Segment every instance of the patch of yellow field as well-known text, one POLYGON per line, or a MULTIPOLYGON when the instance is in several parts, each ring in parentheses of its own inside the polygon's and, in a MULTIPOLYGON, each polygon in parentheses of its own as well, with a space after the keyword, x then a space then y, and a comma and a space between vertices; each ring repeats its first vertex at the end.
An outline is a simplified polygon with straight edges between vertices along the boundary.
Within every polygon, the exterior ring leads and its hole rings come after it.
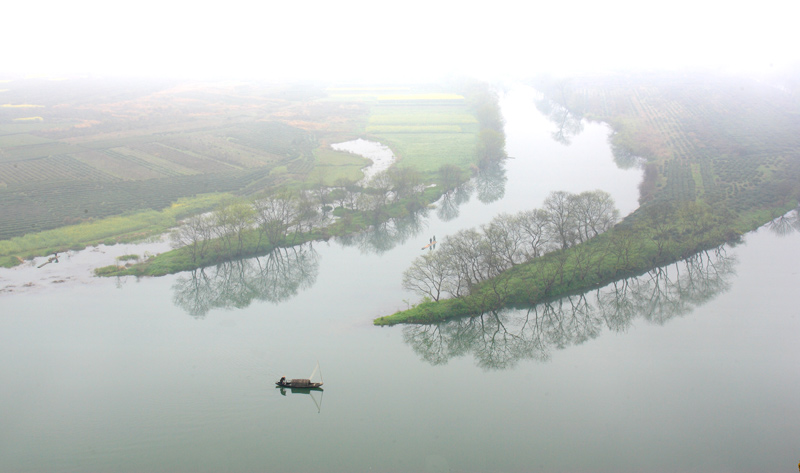
POLYGON ((422 100, 463 100, 464 96, 458 94, 446 93, 421 93, 419 94, 396 94, 382 95, 378 96, 378 100, 390 100, 394 101, 403 100, 413 100, 417 101, 422 100))
POLYGON ((16 118, 12 120, 14 121, 43 121, 43 117, 39 116, 33 116, 35 117, 30 117, 16 118))
POLYGON ((331 87, 325 90, 332 92, 378 92, 397 91, 410 90, 410 87, 331 87))
POLYGON ((333 99, 351 99, 355 100, 360 99, 376 99, 379 95, 376 93, 330 93, 329 97, 333 99))
POLYGON ((37 108, 44 107, 44 105, 28 104, 3 104, 2 107, 5 108, 37 108))
POLYGON ((367 126, 365 131, 368 133, 461 133, 462 129, 459 125, 420 125, 416 126, 410 125, 375 125, 373 126, 367 126))

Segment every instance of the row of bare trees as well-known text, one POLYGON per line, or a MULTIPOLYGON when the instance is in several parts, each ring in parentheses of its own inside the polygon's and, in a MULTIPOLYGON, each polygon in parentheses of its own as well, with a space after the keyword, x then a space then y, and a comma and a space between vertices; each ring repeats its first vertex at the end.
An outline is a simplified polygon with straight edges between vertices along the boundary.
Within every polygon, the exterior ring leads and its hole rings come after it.
POLYGON ((261 195, 249 200, 234 201, 211 212, 193 216, 187 219, 171 233, 170 237, 174 247, 186 247, 194 263, 201 260, 211 251, 222 252, 231 255, 241 255, 246 245, 246 240, 256 229, 257 239, 254 246, 256 251, 267 245, 275 246, 291 244, 300 233, 307 232, 324 224, 325 219, 311 193, 288 190, 284 189, 261 195))
POLYGON ((505 270, 557 249, 565 249, 588 240, 610 229, 619 218, 619 211, 615 208, 613 200, 607 192, 597 190, 576 194, 560 191, 551 193, 544 202, 543 208, 524 211, 514 215, 502 214, 478 229, 463 230, 445 238, 438 249, 417 258, 403 274, 403 287, 436 301, 445 296, 456 297, 468 295, 478 283, 497 276, 505 270))
POLYGON ((200 261, 212 251, 224 253, 233 256, 241 255, 246 248, 256 252, 263 248, 290 245, 298 242, 298 235, 323 227, 330 222, 329 212, 335 204, 344 209, 361 212, 369 223, 375 224, 385 220, 388 206, 421 194, 424 189, 423 179, 418 171, 408 168, 391 168, 376 174, 368 183, 361 184, 345 179, 338 180, 334 187, 327 187, 321 182, 309 190, 278 189, 257 196, 249 200, 233 201, 209 213, 193 216, 187 219, 171 233, 171 238, 174 248, 186 247, 194 263, 200 261), (255 234, 255 242, 246 241, 255 234))

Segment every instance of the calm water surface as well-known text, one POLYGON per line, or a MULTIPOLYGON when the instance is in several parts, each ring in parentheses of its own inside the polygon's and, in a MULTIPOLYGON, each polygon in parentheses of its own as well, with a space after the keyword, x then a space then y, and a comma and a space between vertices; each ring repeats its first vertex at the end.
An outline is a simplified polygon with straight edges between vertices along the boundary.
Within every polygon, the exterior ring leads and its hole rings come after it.
MULTIPOLYGON (((417 299, 400 288, 401 274, 429 238, 488 222, 495 214, 539 206, 550 191, 605 189, 613 194, 624 215, 635 208, 639 172, 616 169, 606 142, 608 129, 588 123, 568 147, 551 140, 553 126, 535 111, 532 92, 516 88, 503 100, 510 156, 504 175, 485 176, 465 203, 432 210, 426 217, 387 226, 371 234, 338 242, 331 242, 196 273, 148 279, 49 281, 0 296, 0 471, 368 471, 391 472, 420 471, 793 471, 800 458, 800 350, 797 343, 800 321, 794 295, 800 284, 800 233, 779 237, 765 229, 746 237, 746 242, 623 284, 549 306, 433 327, 373 328, 371 319, 394 311, 417 299), (307 377, 319 359, 326 391, 282 394, 273 384, 280 376, 307 377)), ((0 276, 21 284, 21 278, 5 271, 0 276)))

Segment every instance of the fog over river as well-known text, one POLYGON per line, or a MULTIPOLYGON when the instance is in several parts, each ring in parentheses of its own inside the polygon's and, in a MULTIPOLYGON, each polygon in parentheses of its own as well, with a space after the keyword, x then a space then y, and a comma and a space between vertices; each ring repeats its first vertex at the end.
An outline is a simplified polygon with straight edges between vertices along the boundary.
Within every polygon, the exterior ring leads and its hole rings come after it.
POLYGON ((608 127, 589 122, 567 140, 536 108, 534 90, 515 86, 501 100, 506 126, 508 159, 503 167, 477 175, 471 186, 421 215, 388 224, 366 234, 283 250, 270 255, 161 278, 96 279, 89 269, 113 263, 116 255, 164 251, 164 245, 90 249, 39 269, 35 265, 0 272, 0 471, 62 471, 239 471, 348 472, 711 471, 715 472, 792 471, 800 460, 800 345, 800 321, 794 295, 800 284, 800 232, 778 234, 767 227, 745 236, 743 244, 710 251, 638 278, 545 305, 434 326, 374 327, 371 319, 405 307, 419 298, 401 288, 401 274, 430 239, 489 222, 497 214, 539 207, 551 191, 609 191, 624 216, 636 208, 641 171, 618 169, 608 146, 608 127), (306 393, 276 390, 278 377, 307 377, 319 360, 325 391, 306 393))

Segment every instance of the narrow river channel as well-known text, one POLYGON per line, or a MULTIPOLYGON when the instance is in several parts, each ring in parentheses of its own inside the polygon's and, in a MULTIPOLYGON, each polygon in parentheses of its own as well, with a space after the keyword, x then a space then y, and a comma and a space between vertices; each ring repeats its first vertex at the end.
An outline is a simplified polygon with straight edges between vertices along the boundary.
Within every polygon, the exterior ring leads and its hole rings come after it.
POLYGON ((509 158, 504 169, 481 177, 472 190, 416 219, 391 224, 369 234, 311 245, 206 271, 159 278, 107 280, 78 276, 64 282, 37 280, 26 289, 24 278, 3 269, 0 278, 13 288, 0 296, 0 471, 208 472, 229 471, 355 472, 704 471, 793 471, 800 459, 800 347, 800 317, 793 294, 800 285, 800 232, 780 237, 766 228, 746 236, 744 244, 723 248, 633 281, 543 307, 443 325, 377 328, 370 322, 418 299, 401 288, 401 275, 429 238, 484 224, 499 213, 538 207, 552 190, 611 192, 624 216, 636 207, 640 171, 617 169, 607 143, 608 127, 588 122, 568 147, 551 139, 554 126, 536 110, 533 90, 518 86, 503 97, 509 158), (274 388, 275 380, 307 377, 320 362, 325 391, 299 394, 274 388))

